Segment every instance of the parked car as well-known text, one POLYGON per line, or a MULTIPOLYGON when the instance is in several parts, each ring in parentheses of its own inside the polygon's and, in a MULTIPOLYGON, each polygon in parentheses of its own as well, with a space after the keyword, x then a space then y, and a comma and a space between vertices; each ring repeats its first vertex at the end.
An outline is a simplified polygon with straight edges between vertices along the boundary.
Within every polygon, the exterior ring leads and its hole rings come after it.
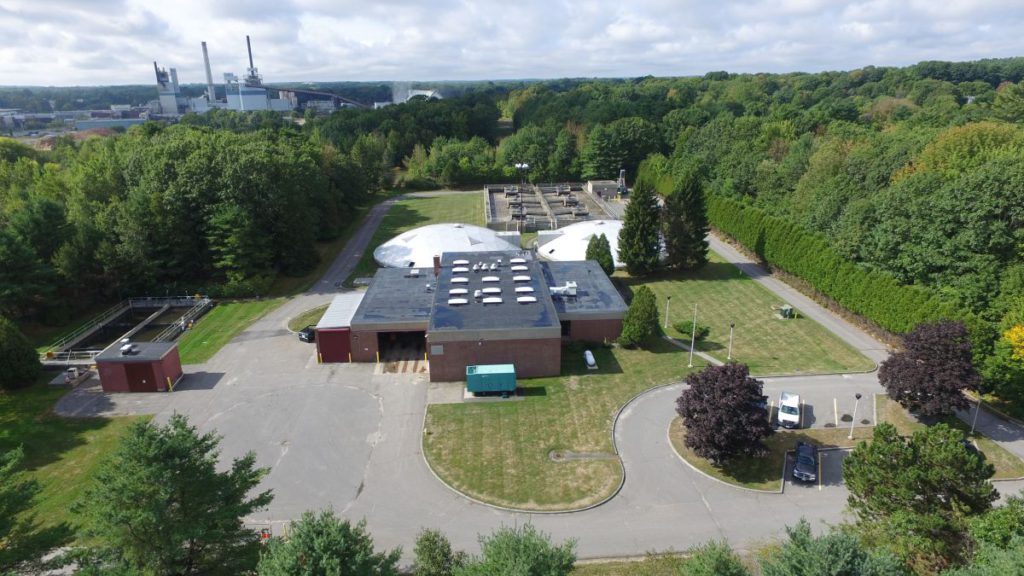
POLYGON ((779 424, 785 428, 799 428, 801 421, 801 408, 800 397, 798 394, 783 392, 780 398, 779 405, 778 420, 779 424))
POLYGON ((314 325, 309 325, 298 332, 298 336, 301 341, 310 343, 315 342, 315 338, 316 334, 314 325))
POLYGON ((793 468, 793 477, 798 480, 808 482, 813 482, 817 481, 818 473, 818 450, 816 445, 800 441, 795 445, 796 461, 793 468))

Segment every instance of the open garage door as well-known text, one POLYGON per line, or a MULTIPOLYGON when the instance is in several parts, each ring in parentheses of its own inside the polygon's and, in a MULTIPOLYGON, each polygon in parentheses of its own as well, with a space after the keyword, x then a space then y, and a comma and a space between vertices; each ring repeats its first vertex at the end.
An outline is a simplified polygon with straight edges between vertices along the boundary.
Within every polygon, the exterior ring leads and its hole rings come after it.
POLYGON ((425 360, 426 342, 426 336, 425 331, 398 331, 394 332, 378 332, 378 349, 380 353, 380 362, 385 373, 425 373, 427 369, 427 364, 425 360))

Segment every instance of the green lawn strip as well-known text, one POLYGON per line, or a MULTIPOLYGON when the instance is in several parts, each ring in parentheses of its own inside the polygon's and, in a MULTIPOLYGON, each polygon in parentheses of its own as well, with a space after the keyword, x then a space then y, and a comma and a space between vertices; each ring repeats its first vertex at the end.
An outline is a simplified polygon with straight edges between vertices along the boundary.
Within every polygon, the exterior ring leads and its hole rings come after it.
POLYGON ((520 235, 520 244, 522 248, 527 249, 532 248, 532 244, 536 239, 539 233, 535 232, 522 232, 520 235))
POLYGON ((688 343, 690 334, 681 334, 672 327, 675 322, 692 320, 695 302, 698 308, 698 323, 709 326, 711 334, 696 347, 723 362, 728 358, 729 324, 735 321, 732 358, 749 366, 752 374, 766 375, 853 372, 873 369, 872 362, 815 321, 805 317, 788 320, 775 319, 772 307, 783 304, 781 299, 712 251, 709 264, 697 272, 661 274, 636 280, 621 272, 616 275, 628 286, 648 285, 657 297, 660 322, 664 323, 666 297, 670 297, 668 334, 688 343))
POLYGON ((669 432, 672 445, 677 454, 700 471, 719 480, 748 489, 776 491, 781 489, 782 483, 783 464, 787 452, 792 450, 798 441, 810 442, 820 447, 849 447, 863 439, 870 438, 872 429, 861 427, 855 429, 855 441, 848 440, 849 429, 824 429, 778 430, 764 441, 770 453, 763 458, 739 457, 720 467, 714 465, 709 461, 696 455, 693 451, 685 446, 685 428, 678 417, 672 421, 669 432))
POLYGON ((303 312, 288 321, 288 328, 293 331, 298 331, 310 325, 316 325, 327 309, 330 304, 325 304, 303 312))
POLYGON ((285 302, 284 297, 264 300, 239 302, 224 302, 216 305, 196 323, 194 327, 178 339, 182 364, 195 364, 207 361, 228 342, 258 319, 285 302))
MULTIPOLYGON (((1024 477, 1024 461, 1006 450, 989 438, 976 431, 970 438, 995 468, 993 479, 1012 479, 1024 477)), ((903 436, 910 436, 917 430, 924 428, 925 424, 921 423, 911 414, 896 402, 890 400, 887 395, 876 395, 876 402, 879 421, 891 422, 903 436)), ((955 416, 951 415, 942 418, 940 421, 960 430, 968 435, 971 426, 955 416)))
POLYGON ((548 455, 555 450, 612 454, 611 427, 615 413, 631 397, 656 385, 685 378, 685 353, 663 341, 656 341, 651 351, 593 347, 599 370, 589 374, 583 364, 581 347, 563 348, 562 376, 520 381, 529 394, 524 399, 504 402, 434 405, 428 406, 423 448, 433 469, 443 480, 468 495, 491 504, 531 510, 565 510, 596 503, 610 496, 621 481, 622 469, 618 459, 553 461, 548 455))
POLYGON ((478 225, 483 225, 483 195, 479 194, 458 194, 424 198, 408 198, 399 201, 391 207, 372 237, 355 270, 345 284, 350 286, 354 278, 371 276, 378 269, 372 254, 375 248, 396 236, 411 229, 425 225, 443 223, 464 223, 478 225))
POLYGON ((0 452, 22 446, 25 456, 23 465, 31 477, 39 482, 42 490, 32 511, 40 528, 56 530, 47 544, 64 545, 73 536, 67 528, 72 521, 69 508, 82 495, 102 458, 115 448, 125 430, 134 422, 145 417, 87 418, 65 418, 54 415, 51 411, 52 406, 67 390, 63 388, 51 388, 46 384, 52 377, 53 373, 44 373, 36 385, 26 389, 10 392, 0 392, 0 452))
POLYGON ((684 562, 684 557, 677 554, 649 554, 646 558, 639 560, 620 560, 580 563, 573 567, 572 576, 677 576, 680 572, 684 562))

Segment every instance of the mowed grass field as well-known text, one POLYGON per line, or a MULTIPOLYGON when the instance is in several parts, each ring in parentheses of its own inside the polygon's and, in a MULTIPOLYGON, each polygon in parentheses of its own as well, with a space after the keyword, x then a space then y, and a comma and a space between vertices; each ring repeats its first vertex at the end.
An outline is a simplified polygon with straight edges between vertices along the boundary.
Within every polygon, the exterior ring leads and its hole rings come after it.
POLYGON ((195 364, 207 361, 228 342, 254 322, 285 302, 284 298, 269 299, 254 301, 220 303, 198 320, 192 329, 188 331, 178 339, 180 356, 183 364, 195 364))
POLYGON ((819 324, 805 317, 785 320, 776 319, 772 307, 783 304, 782 300, 713 252, 707 266, 693 273, 674 273, 640 279, 621 277, 624 283, 634 289, 642 284, 650 287, 657 297, 659 320, 664 323, 666 298, 670 297, 668 334, 689 345, 690 333, 683 334, 672 328, 676 322, 692 320, 695 303, 698 309, 698 323, 710 327, 709 336, 696 344, 698 349, 723 362, 728 358, 729 324, 735 323, 732 353, 733 360, 747 364, 753 375, 805 374, 867 371, 875 367, 872 362, 819 324))
POLYGON ((442 223, 464 223, 482 226, 484 222, 483 192, 476 193, 454 194, 423 198, 407 198, 399 201, 391 207, 373 236, 357 267, 346 283, 350 285, 354 278, 372 276, 377 268, 372 252, 379 246, 401 233, 420 226, 442 223))
POLYGON ((582 349, 569 348, 562 350, 562 377, 520 380, 526 398, 507 402, 428 405, 424 436, 424 449, 430 465, 440 477, 460 491, 491 504, 530 510, 560 510, 576 508, 599 502, 613 493, 623 477, 620 461, 612 454, 611 425, 617 410, 634 395, 659 384, 684 379, 686 369, 685 352, 661 340, 649 351, 592 347, 600 370, 587 372, 582 360, 582 349), (561 450, 583 453, 604 453, 604 458, 554 461, 549 454, 561 450))
POLYGON ((68 526, 72 521, 69 508, 82 495, 103 457, 115 449, 122 435, 133 422, 146 417, 132 417, 73 419, 56 416, 50 411, 55 403, 67 390, 63 388, 51 388, 45 383, 55 375, 47 372, 34 386, 23 390, 0 393, 0 451, 5 451, 22 446, 25 457, 21 466, 42 486, 33 510, 38 526, 49 531, 45 544, 60 545, 68 542, 71 536, 68 526))

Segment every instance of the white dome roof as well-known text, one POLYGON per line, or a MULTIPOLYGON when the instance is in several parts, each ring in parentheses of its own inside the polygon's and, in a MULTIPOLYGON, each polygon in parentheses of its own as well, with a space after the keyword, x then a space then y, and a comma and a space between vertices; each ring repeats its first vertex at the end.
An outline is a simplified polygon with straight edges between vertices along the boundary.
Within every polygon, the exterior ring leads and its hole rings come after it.
POLYGON ((536 249, 538 253, 542 258, 555 261, 581 261, 586 260, 586 250, 590 239, 594 236, 605 235, 609 243, 615 267, 620 268, 625 265, 619 261, 618 248, 619 235, 623 224, 621 220, 592 220, 575 223, 559 229, 560 235, 536 249))
POLYGON ((497 235, 495 231, 482 227, 466 224, 445 223, 423 226, 403 233, 374 249, 374 258, 380 266, 398 268, 431 268, 433 264, 433 256, 448 252, 478 252, 520 250, 519 246, 511 243, 497 235))

